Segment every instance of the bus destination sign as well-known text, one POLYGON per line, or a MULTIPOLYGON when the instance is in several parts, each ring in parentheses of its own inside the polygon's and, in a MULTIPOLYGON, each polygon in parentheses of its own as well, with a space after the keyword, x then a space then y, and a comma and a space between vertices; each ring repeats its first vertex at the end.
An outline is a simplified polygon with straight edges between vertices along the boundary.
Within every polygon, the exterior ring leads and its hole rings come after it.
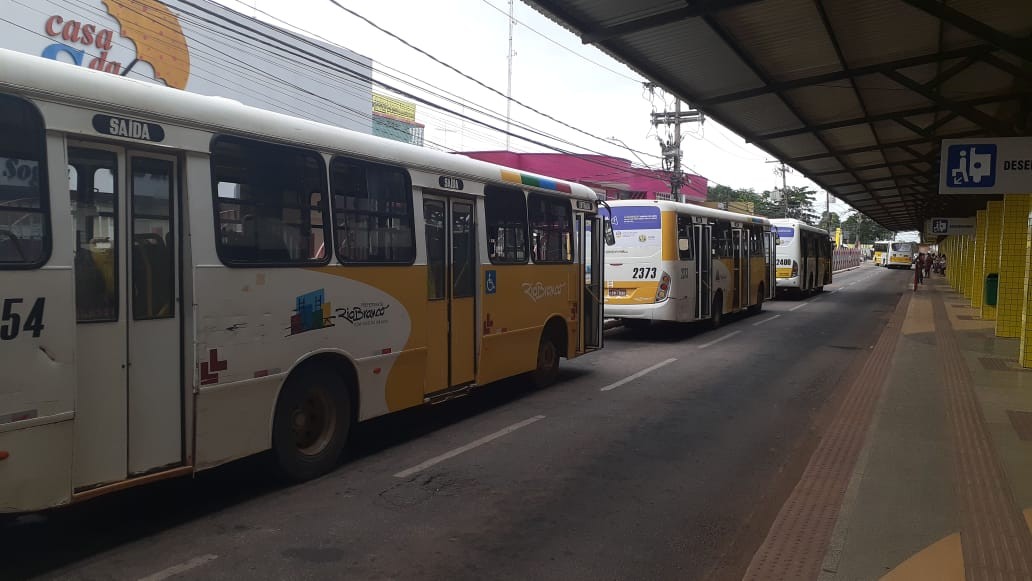
POLYGON ((154 142, 162 142, 165 136, 162 126, 158 124, 107 115, 98 114, 93 117, 92 125, 98 133, 118 137, 135 139, 154 142))

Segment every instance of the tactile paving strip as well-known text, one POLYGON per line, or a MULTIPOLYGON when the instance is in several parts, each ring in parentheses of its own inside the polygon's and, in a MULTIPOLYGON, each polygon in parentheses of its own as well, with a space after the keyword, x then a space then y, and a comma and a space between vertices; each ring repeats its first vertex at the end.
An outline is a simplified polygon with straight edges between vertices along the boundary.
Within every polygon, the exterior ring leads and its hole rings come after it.
POLYGON ((947 397, 947 413, 953 445, 955 485, 960 512, 961 542, 966 581, 997 580, 1026 580, 1032 578, 1032 536, 1021 511, 1016 504, 1005 472, 998 458, 975 393, 971 376, 958 345, 941 296, 937 293, 933 298, 933 307, 937 348, 947 397))
POLYGON ((754 555, 744 578, 750 580, 813 579, 817 578, 848 485, 884 384, 912 293, 904 293, 869 357, 850 384, 841 406, 813 454, 798 483, 779 512, 763 543, 754 555))

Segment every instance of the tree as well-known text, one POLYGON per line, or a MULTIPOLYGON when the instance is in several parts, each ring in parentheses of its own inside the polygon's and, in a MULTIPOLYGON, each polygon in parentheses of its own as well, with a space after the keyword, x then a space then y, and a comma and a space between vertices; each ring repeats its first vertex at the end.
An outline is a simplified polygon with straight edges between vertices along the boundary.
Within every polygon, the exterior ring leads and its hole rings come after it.
POLYGON ((893 232, 881 226, 868 217, 858 212, 854 212, 841 223, 845 239, 850 243, 854 243, 859 240, 860 244, 871 244, 878 240, 888 240, 893 238, 893 232))
POLYGON ((825 230, 834 235, 836 228, 841 227, 841 219, 837 212, 822 212, 820 221, 818 222, 817 227, 825 230))
POLYGON ((816 192, 806 186, 789 186, 786 190, 766 191, 763 196, 769 200, 769 213, 764 215, 768 217, 777 218, 789 217, 797 219, 814 226, 818 221, 818 216, 814 207, 814 200, 816 192))

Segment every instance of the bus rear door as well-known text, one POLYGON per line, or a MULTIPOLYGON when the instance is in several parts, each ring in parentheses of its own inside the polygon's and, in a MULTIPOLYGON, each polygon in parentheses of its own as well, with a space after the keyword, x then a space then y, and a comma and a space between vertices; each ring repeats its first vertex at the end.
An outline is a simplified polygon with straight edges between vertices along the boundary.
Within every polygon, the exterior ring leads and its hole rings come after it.
POLYGON ((475 213, 473 200, 465 198, 424 195, 423 200, 429 283, 428 317, 426 395, 472 384, 475 378, 476 344, 476 284, 477 278, 475 213))

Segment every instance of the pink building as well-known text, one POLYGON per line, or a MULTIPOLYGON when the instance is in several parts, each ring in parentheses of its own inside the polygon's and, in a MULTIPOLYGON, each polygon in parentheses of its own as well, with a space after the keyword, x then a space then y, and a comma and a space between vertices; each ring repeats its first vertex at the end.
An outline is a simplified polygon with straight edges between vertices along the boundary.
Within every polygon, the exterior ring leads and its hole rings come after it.
MULTIPOLYGON (((547 176, 583 184, 605 192, 607 199, 670 199, 670 173, 635 166, 628 160, 616 157, 597 155, 575 155, 555 153, 518 153, 506 151, 477 151, 460 153, 469 157, 547 176)), ((706 200, 707 178, 685 173, 681 193, 685 202, 700 202, 706 200)))

